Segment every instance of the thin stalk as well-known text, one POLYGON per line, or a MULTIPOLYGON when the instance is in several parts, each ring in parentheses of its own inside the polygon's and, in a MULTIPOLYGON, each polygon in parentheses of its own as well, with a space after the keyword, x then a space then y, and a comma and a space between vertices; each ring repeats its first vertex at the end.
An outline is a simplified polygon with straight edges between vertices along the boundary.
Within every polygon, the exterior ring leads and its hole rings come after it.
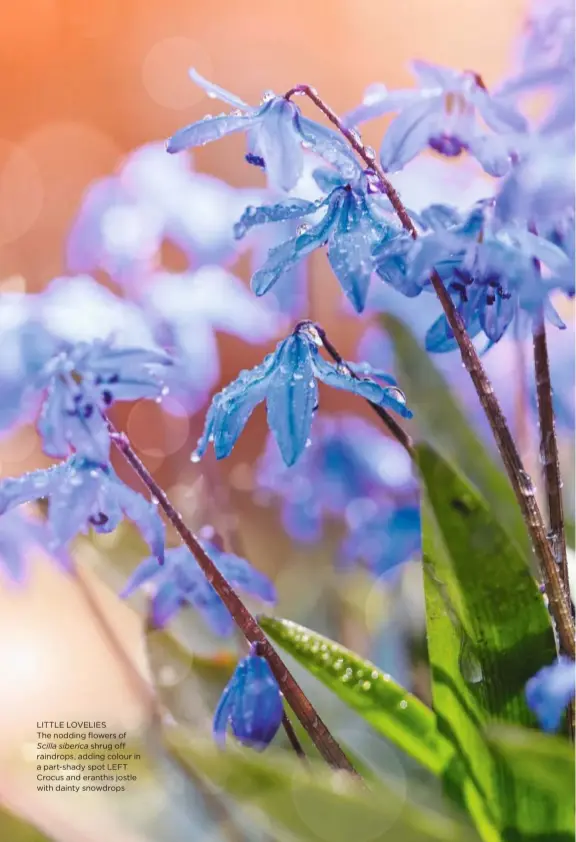
MULTIPOLYGON (((575 633, 570 601, 565 591, 555 559, 547 537, 547 530, 536 499, 534 485, 522 462, 514 440, 491 383, 483 367, 475 347, 466 330, 465 325, 437 271, 433 270, 429 279, 442 306, 450 327, 459 347, 463 363, 473 383, 492 430, 501 457, 518 502, 532 542, 546 588, 550 609, 556 623, 563 650, 573 658, 576 656, 575 633)), ((284 94, 287 99, 299 94, 307 96, 336 127, 367 166, 378 179, 382 191, 388 198, 404 229, 415 239, 419 235, 398 194, 376 161, 374 153, 363 145, 357 133, 344 126, 340 118, 318 95, 315 89, 307 85, 298 85, 284 94)))
POLYGON ((558 445, 556 432, 547 338, 544 321, 541 317, 533 328, 533 340, 534 362, 540 436, 540 457, 543 468, 550 526, 549 539, 566 593, 570 595, 562 493, 562 483, 558 445))
POLYGON ((248 642, 257 643, 261 654, 266 658, 282 692, 287 702, 318 749, 323 758, 334 768, 345 770, 360 777, 310 702, 262 631, 256 620, 201 546, 194 534, 190 531, 162 489, 156 482, 133 449, 127 437, 122 433, 117 432, 109 420, 108 425, 112 440, 117 448, 147 488, 196 560, 207 580, 219 596, 248 642))
POLYGON ((307 759, 305 752, 300 742, 292 724, 286 713, 283 714, 282 722, 283 728, 292 747, 297 756, 302 760, 306 761, 307 759))

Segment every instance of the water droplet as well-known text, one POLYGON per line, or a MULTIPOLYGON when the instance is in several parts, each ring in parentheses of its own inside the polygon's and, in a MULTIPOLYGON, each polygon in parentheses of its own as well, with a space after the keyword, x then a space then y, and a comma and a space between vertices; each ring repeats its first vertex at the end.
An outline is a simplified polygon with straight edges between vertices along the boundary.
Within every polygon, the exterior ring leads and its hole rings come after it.
POLYGON ((364 681, 361 686, 361 689, 365 691, 366 691, 370 690, 371 686, 371 682, 369 681, 364 681))
POLYGON ((270 90, 268 90, 264 92, 264 93, 261 100, 261 104, 264 104, 271 101, 275 96, 274 92, 270 90))
POLYGON ((379 677, 379 673, 378 670, 373 670, 371 674, 371 678, 374 680, 375 680, 379 677))
POLYGON ((190 457, 190 461, 193 463, 197 463, 200 461, 201 457, 197 450, 196 450, 194 451, 193 451, 190 457))
POLYGON ((367 157, 371 160, 374 160, 376 156, 375 150, 370 146, 366 146, 368 147, 365 147, 365 151, 366 157, 367 157))
POLYGON ((297 235, 301 235, 305 233, 309 230, 310 226, 309 224, 304 223, 300 225, 299 225, 296 230, 297 235))
POLYGON ((459 658, 459 667, 462 675, 465 681, 471 684, 479 684, 483 679, 483 675, 481 665, 474 651, 472 642, 466 637, 462 640, 459 658))
POLYGON ((408 703, 406 700, 402 700, 399 704, 400 709, 404 710, 408 707, 408 703))
POLYGON ((353 128, 349 130, 349 134, 352 139, 357 143, 361 143, 361 136, 358 130, 354 128, 353 128))

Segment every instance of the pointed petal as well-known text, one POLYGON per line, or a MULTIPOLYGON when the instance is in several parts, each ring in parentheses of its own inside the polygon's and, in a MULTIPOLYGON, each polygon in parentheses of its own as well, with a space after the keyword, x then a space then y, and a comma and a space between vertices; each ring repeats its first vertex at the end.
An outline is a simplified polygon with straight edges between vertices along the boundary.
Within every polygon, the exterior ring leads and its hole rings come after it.
POLYGON ((221 87, 209 81, 204 77, 194 68, 190 68, 188 73, 192 81, 204 90, 210 98, 221 100, 234 107, 243 110, 251 108, 243 100, 221 87))
POLYGON ((116 478, 113 484, 115 497, 124 513, 137 527, 155 557, 160 564, 164 564, 165 530, 164 523, 160 517, 157 506, 147 500, 140 494, 134 491, 116 478))
POLYGON ((412 70, 423 88, 441 88, 444 90, 453 90, 455 86, 461 86, 463 79, 463 75, 455 70, 421 60, 411 60, 410 65, 412 70))
POLYGON ((140 563, 130 576, 119 594, 120 598, 126 598, 139 588, 146 582, 158 575, 161 570, 156 557, 148 557, 140 563))
POLYGON ((228 637, 232 634, 234 627, 234 622, 230 613, 212 586, 201 575, 197 582, 191 590, 185 592, 185 599, 200 615, 213 633, 220 637, 228 637))
POLYGON ((488 126, 496 132, 504 134, 512 132, 517 132, 521 133, 527 131, 528 125, 527 120, 511 105, 492 96, 481 88, 477 87, 470 93, 469 98, 474 104, 488 126))
POLYGON ((239 116, 229 115, 223 115, 215 117, 206 117, 179 130, 168 140, 166 148, 169 153, 176 153, 191 147, 202 146, 229 134, 247 130, 254 125, 255 118, 252 113, 239 116))
POLYGON ((364 309, 373 267, 372 247, 377 240, 379 232, 372 224, 372 220, 368 209, 350 193, 345 200, 329 242, 328 255, 330 264, 346 295, 357 312, 361 313, 364 309))
POLYGON ((346 179, 351 179, 359 175, 362 170, 349 145, 338 133, 331 129, 305 117, 301 116, 299 121, 300 131, 305 142, 310 145, 315 153, 320 156, 328 163, 336 167, 346 179))
POLYGON ((510 170, 512 161, 510 151, 510 140, 504 137, 497 135, 474 135, 467 138, 468 147, 471 153, 478 161, 487 173, 495 177, 500 177, 505 175, 510 170))
POLYGON ((299 131, 299 110, 295 104, 279 96, 266 105, 259 122, 256 141, 259 153, 263 157, 267 174, 272 187, 287 191, 291 190, 302 176, 304 163, 304 155, 302 147, 302 137, 299 131))
POLYGON ((231 724, 234 735, 242 743, 256 750, 263 750, 271 741, 279 729, 283 714, 283 706, 279 687, 265 658, 253 654, 244 659, 240 666, 246 666, 241 676, 237 676, 234 706, 231 717, 231 724))
POLYGON ((514 317, 517 305, 516 296, 505 299, 497 295, 493 304, 488 304, 484 302, 479 311, 480 325, 489 339, 494 343, 500 340, 508 328, 514 317))
POLYGON ((220 551, 216 546, 207 541, 200 541, 203 547, 215 564, 232 586, 272 604, 277 600, 276 590, 268 578, 257 570, 245 559, 234 554, 220 551))
POLYGON ((7 478, 0 481, 0 514, 24 503, 41 499, 50 496, 57 487, 65 480, 68 470, 68 462, 50 468, 29 472, 17 478, 7 478))
POLYGON ((393 172, 399 170, 427 146, 437 124, 439 99, 434 97, 425 99, 408 106, 391 122, 385 134, 380 150, 380 162, 385 171, 393 172))
POLYGON ((569 265, 569 259, 563 250, 548 240, 529 231, 520 229, 514 232, 514 237, 528 254, 544 263, 549 269, 556 273, 561 273, 565 271, 569 265))
POLYGON ((421 99, 421 94, 418 90, 410 89, 389 91, 384 84, 376 83, 368 87, 364 94, 362 104, 346 114, 343 119, 344 125, 348 127, 356 126, 363 122, 403 108, 421 99))
POLYGON ((234 708, 238 685, 242 686, 246 668, 244 661, 240 661, 233 675, 224 690, 216 708, 213 721, 213 735, 216 742, 222 746, 225 741, 227 726, 232 714, 234 708))
POLYGON ((302 217, 315 212, 318 208, 318 203, 288 197, 288 198, 276 204, 267 206, 251 206, 247 207, 240 219, 234 226, 234 234, 237 239, 241 239, 253 226, 269 223, 279 222, 302 217))
POLYGON ((152 622, 154 627, 160 629, 165 627, 172 618, 176 615, 182 604, 182 596, 180 591, 174 583, 170 582, 166 582, 160 586, 153 598, 151 606, 152 622))
POLYGON ((64 545, 79 533, 86 532, 89 525, 88 521, 94 510, 95 504, 98 498, 101 483, 107 481, 102 471, 81 468, 77 469, 71 463, 65 480, 50 495, 48 521, 52 532, 58 545, 64 545))
POLYGON ((278 364, 270 381, 267 393, 267 412, 268 424, 277 442, 285 464, 289 466, 295 463, 305 448, 310 432, 314 409, 317 404, 317 388, 312 365, 310 342, 295 333, 284 342, 282 349, 278 355, 278 364))

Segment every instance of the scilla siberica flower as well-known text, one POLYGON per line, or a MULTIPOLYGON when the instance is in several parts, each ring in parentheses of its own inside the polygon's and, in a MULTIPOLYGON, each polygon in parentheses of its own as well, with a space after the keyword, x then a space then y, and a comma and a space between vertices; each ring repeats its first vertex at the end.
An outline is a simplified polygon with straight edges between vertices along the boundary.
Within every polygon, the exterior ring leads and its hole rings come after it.
POLYGON ((21 504, 45 498, 49 499, 48 520, 52 548, 64 546, 78 534, 88 532, 91 528, 100 533, 109 533, 117 527, 124 514, 135 523, 154 554, 156 566, 164 560, 164 526, 155 506, 123 483, 109 465, 96 463, 80 456, 74 456, 51 468, 29 472, 18 479, 8 478, 0 481, 0 515, 21 504))
POLYGON ((310 433, 313 415, 318 406, 317 378, 330 386, 348 391, 379 405, 392 409, 404 417, 411 417, 412 413, 406 407, 404 396, 396 386, 394 380, 365 366, 360 369, 353 364, 348 367, 362 376, 354 377, 345 366, 332 364, 321 357, 319 350, 322 342, 315 328, 307 321, 297 326, 292 335, 278 344, 274 352, 266 356, 263 362, 251 370, 242 371, 236 380, 215 396, 207 413, 204 430, 191 460, 199 461, 211 441, 218 460, 229 455, 252 412, 259 403, 266 400, 268 424, 277 442, 286 465, 293 465, 305 449, 310 433), (364 375, 368 374, 382 380, 386 377, 386 387, 364 375))
POLYGON ((244 131, 248 132, 249 162, 258 161, 266 170, 271 185, 282 190, 291 190, 302 175, 304 166, 304 147, 312 148, 321 155, 328 150, 332 158, 339 156, 348 162, 353 157, 346 145, 336 133, 302 116, 298 107, 286 98, 269 93, 265 94, 259 107, 251 107, 235 95, 207 81, 192 68, 189 72, 193 81, 205 90, 209 97, 220 99, 233 107, 233 112, 213 117, 209 115, 181 129, 170 138, 167 144, 167 152, 175 153, 191 147, 200 146, 229 134, 244 131))
POLYGON ((393 172, 400 169, 426 147, 448 157, 455 157, 468 150, 489 174, 500 177, 509 170, 514 139, 511 134, 525 132, 527 125, 525 119, 506 101, 489 94, 481 78, 471 71, 460 72, 421 61, 413 61, 411 66, 420 85, 418 89, 390 91, 382 84, 371 85, 366 91, 363 104, 348 114, 346 120, 347 126, 354 126, 369 119, 394 111, 400 112, 387 129, 380 150, 380 160, 384 170, 393 172), (491 135, 479 128, 478 115, 496 133, 491 135))
MULTIPOLYGON (((150 583, 154 588, 151 604, 150 622, 157 628, 163 628, 185 604, 197 610, 214 634, 223 637, 230 636, 234 628, 234 622, 228 610, 214 589, 209 583, 196 561, 185 545, 165 551, 165 564, 160 568, 156 558, 145 559, 136 569, 120 593, 124 599, 146 583, 150 583)), ((243 558, 221 550, 212 542, 202 539, 200 544, 232 587, 270 604, 276 603, 276 593, 274 587, 267 577, 255 569, 243 558)))
POLYGON ((262 295, 272 288, 282 274, 318 248, 326 246, 329 262, 345 293, 357 312, 363 312, 373 269, 372 249, 386 234, 389 229, 394 227, 385 213, 387 200, 372 190, 369 178, 359 170, 356 178, 348 181, 333 170, 316 170, 315 179, 330 193, 320 201, 312 202, 292 198, 270 206, 248 207, 234 229, 237 238, 241 238, 254 226, 266 223, 274 223, 289 220, 314 218, 299 228, 297 235, 271 249, 265 262, 253 275, 251 285, 256 295, 262 295))
POLYGON ((239 662, 233 675, 223 693, 214 715, 213 730, 216 741, 224 745, 228 724, 239 742, 256 750, 263 750, 270 744, 280 727, 283 715, 283 707, 282 698, 278 684, 266 659, 258 654, 257 644, 252 644, 250 654, 239 662))
MULTIPOLYGON (((471 336, 477 336, 482 330, 491 342, 496 342, 503 336, 520 308, 535 316, 543 308, 546 317, 559 328, 564 325, 547 297, 553 289, 565 286, 565 276, 568 260, 561 248, 521 227, 495 228, 492 223, 493 202, 485 201, 477 204, 461 224, 442 230, 426 232, 416 240, 409 262, 406 283, 411 295, 419 287, 430 290, 429 273, 434 266, 444 281, 471 336), (535 259, 542 262, 553 274, 544 279, 535 264, 535 259)), ((443 314, 430 328, 426 337, 426 350, 438 352, 452 350, 457 344, 443 314)))
MULTIPOLYGON (((16 585, 24 585, 31 557, 35 547, 44 549, 49 546, 51 537, 44 522, 17 510, 5 513, 0 519, 0 567, 5 573, 8 579, 16 585)), ((69 558, 66 552, 59 552, 52 546, 52 559, 65 571, 69 569, 69 558)))
POLYGON ((542 728, 547 731, 557 731, 560 726, 563 714, 570 701, 574 699, 575 693, 576 675, 574 661, 562 655, 556 662, 549 666, 543 668, 526 684, 526 696, 528 705, 538 719, 542 728))
POLYGON ((45 454, 56 457, 67 457, 72 451, 98 463, 106 463, 109 457, 110 439, 103 413, 117 400, 130 400, 158 396, 164 387, 157 373, 162 367, 171 364, 171 359, 164 352, 134 348, 115 348, 106 341, 70 345, 46 364, 38 378, 38 387, 47 389, 37 426, 42 439, 45 454))

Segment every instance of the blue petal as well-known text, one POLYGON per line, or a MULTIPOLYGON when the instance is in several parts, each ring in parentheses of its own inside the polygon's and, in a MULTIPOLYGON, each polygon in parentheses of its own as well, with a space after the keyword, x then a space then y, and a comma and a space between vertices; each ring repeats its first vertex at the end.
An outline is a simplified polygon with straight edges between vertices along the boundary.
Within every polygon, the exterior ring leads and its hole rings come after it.
POLYGON ((238 683, 242 681, 242 675, 246 670, 246 666, 241 662, 237 667, 235 672, 225 688, 219 701, 214 715, 213 724, 213 734, 216 742, 222 746, 225 742, 227 727, 233 710, 238 683))
POLYGON ((161 585, 152 599, 151 610, 151 619, 154 627, 159 629, 165 627, 178 612, 182 604, 182 595, 178 588, 171 582, 166 582, 161 585))
POLYGON ((486 91, 479 87, 475 87, 469 95, 469 99, 473 102, 488 126, 496 132, 504 134, 512 132, 526 132, 528 125, 526 119, 511 105, 492 96, 486 91))
POLYGON ((314 151, 329 163, 337 167, 345 178, 352 179, 361 173, 362 169, 349 145, 340 134, 331 129, 305 117, 301 116, 299 121, 300 131, 304 141, 311 145, 314 151))
POLYGON ((346 187, 346 181, 337 170, 325 168, 320 168, 313 171, 312 176, 319 189, 326 193, 330 193, 337 187, 346 187))
POLYGON ((392 91, 388 90, 383 83, 375 83, 367 88, 364 95, 362 104, 346 114, 343 118, 344 125, 350 127, 390 112, 399 110, 405 106, 409 105, 420 99, 420 92, 412 89, 392 91))
POLYGON ((234 226, 234 234, 237 239, 241 239, 253 226, 269 223, 279 222, 297 218, 313 213, 318 209, 318 203, 303 200, 295 198, 289 198, 271 206, 251 206, 247 207, 240 219, 234 226))
POLYGON ((291 190, 302 176, 304 163, 304 154, 302 148, 302 137, 299 131, 299 110, 295 104, 282 97, 278 97, 268 103, 263 110, 257 133, 257 145, 259 153, 264 159, 266 170, 271 186, 287 191, 291 190))
POLYGON ((328 239, 330 231, 334 224, 342 202, 346 194, 344 190, 336 189, 324 202, 327 208, 325 215, 321 222, 311 227, 305 232, 270 250, 266 262, 252 277, 251 284, 253 291, 259 296, 265 294, 276 282, 282 273, 293 266, 309 253, 324 245, 328 239))
POLYGON ((463 75, 455 70, 431 63, 423 60, 415 59, 410 62, 411 68, 421 86, 427 88, 441 88, 445 90, 453 89, 462 84, 463 75))
POLYGON ((526 696, 528 705, 536 715, 543 729, 552 732, 557 731, 560 725, 565 708, 574 697, 575 693, 575 665, 573 661, 562 655, 554 664, 543 668, 532 678, 528 682, 526 686, 526 696))
POLYGON ((230 613, 214 589, 204 578, 203 574, 199 570, 199 576, 193 588, 184 592, 184 598, 198 612, 214 634, 220 637, 227 637, 232 634, 234 627, 234 622, 230 613))
POLYGON ((489 175, 496 177, 502 177, 510 170, 512 161, 510 150, 510 144, 507 138, 497 135, 473 135, 467 138, 468 147, 471 153, 478 161, 489 175))
POLYGON ((95 469, 87 469, 71 460, 68 464, 68 473, 65 480, 50 495, 48 521, 58 545, 65 545, 77 534, 88 530, 90 516, 94 514, 95 504, 98 498, 101 483, 105 477, 102 471, 95 469))
POLYGON ((144 539, 147 543, 155 557, 160 564, 164 564, 165 527, 158 511, 158 507, 117 479, 114 483, 114 492, 120 506, 127 517, 135 523, 144 539))
POLYGON ((200 542, 215 564, 232 586, 249 594, 258 597, 264 601, 272 604, 277 601, 276 591, 273 585, 265 575, 254 569, 247 560, 234 554, 221 551, 215 545, 205 540, 200 542))
POLYGON ((41 499, 49 496, 57 489, 67 476, 68 468, 66 462, 51 468, 29 472, 18 478, 7 478, 0 481, 0 515, 9 510, 24 503, 41 499))
POLYGON ((373 267, 372 248, 378 236, 376 230, 372 227, 369 215, 361 206, 355 209, 356 218, 352 218, 347 206, 356 203, 355 197, 350 193, 342 206, 338 221, 330 239, 328 251, 329 262, 346 295, 357 312, 361 313, 364 309, 373 267))
POLYGON ((496 295, 494 303, 490 304, 484 302, 480 309, 479 313, 480 325, 489 339, 493 342, 498 342, 503 336, 513 319, 517 308, 517 300, 515 295, 505 299, 498 295, 496 295))
POLYGON ((169 153, 176 153, 191 147, 202 146, 226 135, 240 131, 245 131, 255 124, 256 117, 251 113, 239 116, 229 115, 223 115, 215 117, 206 117, 179 130, 168 140, 166 148, 169 153))
POLYGON ((439 102, 439 98, 429 98, 417 102, 403 110, 390 124, 385 134, 380 150, 380 162, 385 171, 393 172, 402 169, 404 165, 414 158, 420 151, 426 147, 436 125, 439 102))
POLYGON ((332 387, 348 391, 374 403, 389 406, 404 417, 411 417, 411 413, 400 399, 400 395, 397 389, 386 389, 371 380, 363 379, 357 379, 348 374, 344 367, 331 364, 318 355, 316 355, 313 362, 316 376, 328 385, 332 387))
POLYGON ((281 348, 277 351, 278 363, 270 380, 267 395, 267 416, 270 429, 274 435, 286 465, 294 464, 305 448, 310 432, 314 410, 317 404, 318 393, 312 363, 310 342, 295 333, 283 342, 281 348))
POLYGON ((282 699, 278 685, 265 658, 255 655, 249 655, 239 666, 235 675, 234 702, 230 718, 233 733, 240 742, 256 750, 262 750, 271 742, 280 727, 283 714, 282 699))
POLYGON ((157 557, 148 557, 141 562, 133 572, 120 592, 119 597, 126 598, 139 588, 146 582, 149 581, 159 574, 160 570, 157 557))
POLYGON ((193 82, 206 91, 209 97, 221 100, 234 107, 242 110, 250 108, 243 100, 219 86, 210 82, 204 77, 194 68, 190 68, 188 73, 193 82))

